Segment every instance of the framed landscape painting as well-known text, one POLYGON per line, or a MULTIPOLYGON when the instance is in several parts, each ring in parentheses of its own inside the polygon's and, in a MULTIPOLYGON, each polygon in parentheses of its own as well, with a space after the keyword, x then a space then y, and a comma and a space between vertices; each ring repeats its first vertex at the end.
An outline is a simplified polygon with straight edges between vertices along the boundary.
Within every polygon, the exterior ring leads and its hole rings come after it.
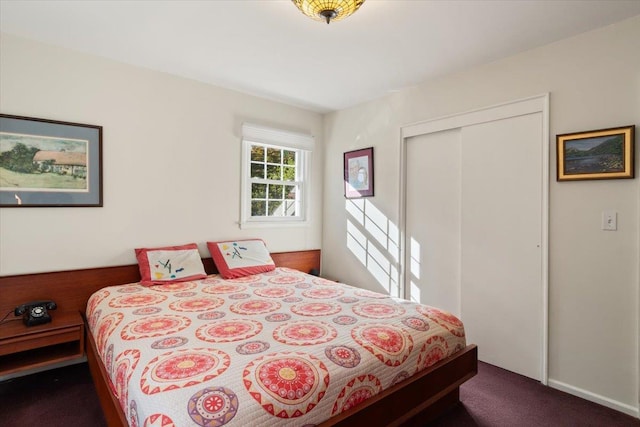
POLYGON ((634 157, 635 125, 622 127, 589 131, 576 133, 557 135, 557 181, 564 181, 598 179, 615 179, 634 178, 635 172, 634 157))
POLYGON ((102 207, 102 127, 98 126, 0 114, 0 207, 102 207))

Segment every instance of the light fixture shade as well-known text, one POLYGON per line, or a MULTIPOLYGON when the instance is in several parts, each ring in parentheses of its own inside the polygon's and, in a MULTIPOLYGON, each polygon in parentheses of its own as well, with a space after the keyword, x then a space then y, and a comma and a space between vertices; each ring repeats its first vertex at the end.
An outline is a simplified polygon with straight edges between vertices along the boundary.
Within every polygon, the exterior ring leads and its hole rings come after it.
POLYGON ((363 4, 365 0, 291 0, 301 12, 315 20, 327 22, 327 25, 331 21, 337 21, 345 18, 353 14, 363 4))

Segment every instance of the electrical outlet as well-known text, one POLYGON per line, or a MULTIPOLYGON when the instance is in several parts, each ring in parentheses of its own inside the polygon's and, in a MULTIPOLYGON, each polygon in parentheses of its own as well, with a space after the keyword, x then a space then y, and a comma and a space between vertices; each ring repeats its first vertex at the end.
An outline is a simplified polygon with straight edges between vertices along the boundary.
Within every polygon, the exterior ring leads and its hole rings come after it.
POLYGON ((617 231, 617 212, 613 211, 602 211, 602 224, 601 229, 607 231, 617 231))

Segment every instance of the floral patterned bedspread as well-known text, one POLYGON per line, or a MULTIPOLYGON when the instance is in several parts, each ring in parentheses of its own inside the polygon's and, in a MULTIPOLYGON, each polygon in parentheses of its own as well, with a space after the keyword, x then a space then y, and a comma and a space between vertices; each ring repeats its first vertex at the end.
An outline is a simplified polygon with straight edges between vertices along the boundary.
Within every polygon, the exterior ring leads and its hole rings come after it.
POLYGON ((464 326, 455 316, 441 310, 312 276, 285 267, 271 272, 225 281, 216 274, 202 280, 145 287, 137 283, 104 288, 91 296, 87 308, 87 319, 101 359, 110 377, 110 385, 132 426, 300 426, 315 425, 353 406, 465 347, 464 326))

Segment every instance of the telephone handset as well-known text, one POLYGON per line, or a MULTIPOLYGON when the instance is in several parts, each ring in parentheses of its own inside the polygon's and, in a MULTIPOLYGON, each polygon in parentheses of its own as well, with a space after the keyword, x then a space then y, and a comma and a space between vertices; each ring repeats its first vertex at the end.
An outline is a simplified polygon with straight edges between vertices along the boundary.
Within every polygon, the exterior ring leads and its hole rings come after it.
POLYGON ((51 322, 51 317, 48 312, 48 310, 54 310, 58 307, 54 301, 33 301, 16 307, 14 311, 15 316, 23 315, 23 320, 26 326, 31 326, 51 322))

